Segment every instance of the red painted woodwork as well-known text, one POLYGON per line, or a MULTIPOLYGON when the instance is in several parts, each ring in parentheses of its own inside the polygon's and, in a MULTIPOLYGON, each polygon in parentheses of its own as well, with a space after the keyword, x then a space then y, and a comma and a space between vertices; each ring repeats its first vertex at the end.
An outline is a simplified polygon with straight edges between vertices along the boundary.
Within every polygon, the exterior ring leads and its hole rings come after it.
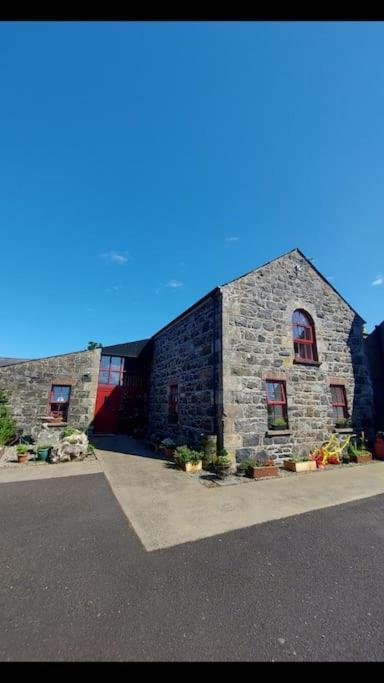
POLYGON ((113 385, 99 384, 97 393, 95 413, 94 424, 94 429, 95 433, 116 433, 118 426, 119 410, 122 392, 122 387, 113 385))
POLYGON ((299 309, 294 311, 292 318, 293 338, 295 358, 310 361, 318 361, 315 337, 314 323, 307 313, 299 309))

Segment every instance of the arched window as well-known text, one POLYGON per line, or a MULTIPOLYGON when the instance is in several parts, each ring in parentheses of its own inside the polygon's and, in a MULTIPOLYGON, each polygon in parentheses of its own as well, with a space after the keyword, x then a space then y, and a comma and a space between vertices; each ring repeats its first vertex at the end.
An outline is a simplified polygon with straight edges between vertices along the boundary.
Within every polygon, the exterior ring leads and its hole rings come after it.
POLYGON ((294 350, 295 358, 304 361, 317 361, 318 359, 316 346, 315 331, 313 320, 305 311, 299 309, 294 311, 292 318, 293 336, 294 350))

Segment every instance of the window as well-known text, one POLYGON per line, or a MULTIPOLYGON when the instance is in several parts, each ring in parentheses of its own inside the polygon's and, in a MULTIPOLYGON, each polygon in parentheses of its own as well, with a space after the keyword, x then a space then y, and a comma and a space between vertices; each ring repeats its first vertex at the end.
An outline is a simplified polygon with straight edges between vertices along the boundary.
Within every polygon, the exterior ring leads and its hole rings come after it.
POLYGON ((169 404, 169 409, 168 420, 170 424, 178 424, 178 384, 173 384, 169 386, 169 398, 168 396, 169 404))
POLYGON ((67 422, 69 402, 70 397, 71 387, 66 385, 52 385, 50 397, 50 415, 56 419, 60 419, 64 422, 67 422))
POLYGON ((348 412, 345 388, 343 385, 331 385, 331 395, 332 399, 333 415, 336 423, 337 422, 348 419, 348 412))
POLYGON ((114 385, 123 385, 125 369, 124 368, 124 358, 115 356, 102 356, 101 359, 99 377, 99 384, 114 385))
POLYGON ((268 428, 273 429, 282 429, 280 430, 288 429, 288 423, 285 381, 266 380, 266 394, 268 414, 268 428))
POLYGON ((295 310, 292 317, 293 338, 295 359, 312 362, 316 362, 318 359, 316 345, 314 324, 311 317, 305 312, 301 310, 295 310))

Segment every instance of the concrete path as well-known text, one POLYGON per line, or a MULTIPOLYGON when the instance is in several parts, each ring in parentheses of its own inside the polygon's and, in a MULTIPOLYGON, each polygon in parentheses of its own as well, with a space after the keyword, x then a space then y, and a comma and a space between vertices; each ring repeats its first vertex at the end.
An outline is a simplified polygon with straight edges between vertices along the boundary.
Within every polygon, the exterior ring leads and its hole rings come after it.
POLYGON ((363 466, 308 473, 279 479, 256 481, 246 485, 206 488, 196 479, 178 470, 139 443, 126 437, 93 439, 106 476, 116 497, 147 551, 151 551, 205 538, 269 521, 340 504, 384 493, 384 462, 375 461, 363 466))
POLYGON ((94 474, 99 473, 103 471, 100 461, 91 459, 92 460, 86 461, 68 463, 49 464, 36 462, 27 465, 19 464, 4 466, 0 468, 0 484, 6 483, 63 477, 70 476, 94 474))

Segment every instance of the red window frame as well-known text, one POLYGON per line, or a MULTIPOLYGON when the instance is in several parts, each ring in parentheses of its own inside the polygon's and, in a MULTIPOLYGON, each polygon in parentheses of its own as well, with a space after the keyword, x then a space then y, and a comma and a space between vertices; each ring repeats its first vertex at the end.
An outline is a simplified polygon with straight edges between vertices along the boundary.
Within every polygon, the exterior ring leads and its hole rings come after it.
POLYGON ((344 385, 336 384, 330 384, 333 413, 335 421, 342 419, 348 419, 348 407, 346 393, 344 385), (339 397, 335 396, 333 389, 335 389, 337 394, 340 389, 339 397), (340 415, 340 408, 342 413, 340 415))
POLYGON ((288 418, 285 380, 265 379, 265 385, 266 399, 268 415, 268 423, 272 422, 277 419, 284 419, 286 424, 286 430, 288 427, 288 418), (275 400, 270 398, 268 388, 268 384, 273 384, 280 385, 281 389, 281 400, 275 400), (276 407, 281 407, 281 414, 278 414, 280 411, 276 410, 276 407))
POLYGON ((293 337, 293 341, 295 358, 302 361, 317 362, 318 358, 315 335, 315 329, 313 321, 307 312, 301 309, 296 309, 293 313, 291 327, 292 325, 293 337), (298 327, 304 330, 305 337, 295 337, 295 331, 298 327), (294 320, 297 314, 302 317, 308 322, 304 322, 301 320, 294 320))
POLYGON ((99 384, 102 384, 104 386, 123 386, 125 378, 125 358, 123 357, 111 355, 102 355, 100 360, 99 379, 99 384), (119 359, 120 363, 118 369, 116 365, 113 365, 113 362, 119 359), (108 364, 103 366, 103 359, 109 358, 108 364), (105 375, 106 377, 106 381, 104 381, 105 375), (118 378, 118 382, 114 381, 118 378))
POLYGON ((179 386, 176 382, 169 385, 168 400, 168 422, 171 424, 177 424, 178 422, 179 395, 179 386))
POLYGON ((63 422, 67 422, 71 391, 71 386, 62 384, 53 384, 50 391, 49 410, 49 414, 53 417, 57 419, 61 418, 63 422), (60 401, 54 400, 54 390, 58 387, 68 389, 68 397, 67 401, 60 401))

